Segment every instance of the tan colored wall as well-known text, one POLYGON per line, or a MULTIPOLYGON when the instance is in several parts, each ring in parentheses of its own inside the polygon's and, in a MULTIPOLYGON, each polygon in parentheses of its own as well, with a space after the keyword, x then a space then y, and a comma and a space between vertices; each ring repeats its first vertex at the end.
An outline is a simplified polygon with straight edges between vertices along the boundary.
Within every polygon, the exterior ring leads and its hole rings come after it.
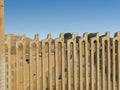
POLYGON ((5 55, 4 50, 4 40, 5 42, 4 37, 4 2, 3 1, 5 0, 0 0, 0 90, 5 90, 5 58, 4 53, 5 55))
POLYGON ((77 35, 73 34, 71 39, 69 39, 65 44, 64 39, 64 34, 61 34, 59 38, 53 40, 50 34, 48 36, 45 40, 39 41, 39 36, 37 35, 36 34, 34 40, 30 40, 28 41, 25 36, 23 36, 18 40, 16 40, 13 44, 11 36, 7 36, 6 43, 6 71, 7 69, 6 76, 6 90, 120 90, 120 49, 120 34, 118 31, 112 39, 109 34, 110 33, 106 33, 104 36, 100 36, 99 37, 98 32, 95 37, 88 39, 88 35, 89 34, 85 33, 82 38, 79 39, 79 42, 76 42, 76 36, 77 35), (27 56, 29 56, 30 62, 26 61, 27 56), (10 52, 15 51, 15 54, 10 52), (14 48, 10 48, 13 46, 14 44, 14 48))

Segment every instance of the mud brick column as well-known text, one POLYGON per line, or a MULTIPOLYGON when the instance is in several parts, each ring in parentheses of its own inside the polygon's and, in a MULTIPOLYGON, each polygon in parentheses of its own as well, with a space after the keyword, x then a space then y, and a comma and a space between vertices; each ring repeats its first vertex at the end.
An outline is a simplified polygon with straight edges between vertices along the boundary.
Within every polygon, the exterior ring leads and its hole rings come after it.
POLYGON ((4 48, 4 0, 0 0, 0 90, 5 90, 5 56, 4 53, 5 55, 4 48))

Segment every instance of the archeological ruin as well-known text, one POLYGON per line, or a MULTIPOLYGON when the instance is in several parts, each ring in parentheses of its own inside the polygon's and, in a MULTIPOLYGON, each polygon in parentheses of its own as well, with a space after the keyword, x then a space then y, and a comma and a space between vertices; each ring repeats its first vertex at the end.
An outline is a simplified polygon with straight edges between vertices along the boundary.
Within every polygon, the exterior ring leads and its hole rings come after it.
POLYGON ((72 34, 72 38, 70 38, 66 40, 63 33, 61 33, 59 38, 53 39, 51 35, 52 34, 48 34, 47 38, 43 40, 40 40, 38 34, 35 35, 34 39, 31 39, 25 36, 26 35, 20 36, 12 34, 6 35, 4 33, 4 8, 3 1, 1 0, 0 3, 0 90, 120 90, 120 32, 115 33, 114 37, 110 37, 110 33, 108 32, 104 35, 101 36, 97 33, 92 36, 91 37, 88 33, 84 33, 83 37, 77 39, 75 33, 72 34))

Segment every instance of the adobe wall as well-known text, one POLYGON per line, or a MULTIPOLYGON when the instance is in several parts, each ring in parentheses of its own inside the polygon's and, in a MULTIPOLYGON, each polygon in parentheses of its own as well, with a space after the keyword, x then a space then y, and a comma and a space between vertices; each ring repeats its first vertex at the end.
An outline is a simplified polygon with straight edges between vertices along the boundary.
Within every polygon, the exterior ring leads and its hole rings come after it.
POLYGON ((24 36, 16 38, 17 36, 12 35, 8 35, 6 39, 5 45, 6 57, 6 87, 7 85, 6 90, 48 90, 46 89, 53 90, 120 90, 120 32, 115 33, 114 37, 111 38, 109 33, 108 31, 105 35, 101 36, 97 33, 92 37, 90 39, 88 33, 84 33, 83 37, 79 38, 77 42, 76 39, 76 35, 72 33, 72 38, 68 40, 65 43, 64 34, 60 34, 60 37, 56 39, 52 39, 51 35, 49 34, 46 39, 42 40, 39 40, 39 36, 37 35, 36 34, 34 39, 28 39, 24 36))

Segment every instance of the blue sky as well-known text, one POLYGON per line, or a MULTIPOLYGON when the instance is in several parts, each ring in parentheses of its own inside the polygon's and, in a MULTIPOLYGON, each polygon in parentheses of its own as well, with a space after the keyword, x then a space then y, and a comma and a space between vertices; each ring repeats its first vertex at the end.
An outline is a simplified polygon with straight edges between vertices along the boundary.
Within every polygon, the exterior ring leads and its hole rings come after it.
POLYGON ((113 35, 115 32, 120 31, 120 0, 5 0, 5 34, 12 33, 19 35, 26 34, 26 36, 33 38, 34 34, 39 33, 40 37, 40 39, 46 38, 46 37, 48 33, 51 33, 53 38, 55 38, 59 37, 59 34, 63 32, 63 33, 70 32, 74 32, 78 35, 82 36, 84 32, 88 32, 88 33, 92 32, 92 33, 96 32, 100 32, 100 36, 101 35, 108 31, 113 35))

